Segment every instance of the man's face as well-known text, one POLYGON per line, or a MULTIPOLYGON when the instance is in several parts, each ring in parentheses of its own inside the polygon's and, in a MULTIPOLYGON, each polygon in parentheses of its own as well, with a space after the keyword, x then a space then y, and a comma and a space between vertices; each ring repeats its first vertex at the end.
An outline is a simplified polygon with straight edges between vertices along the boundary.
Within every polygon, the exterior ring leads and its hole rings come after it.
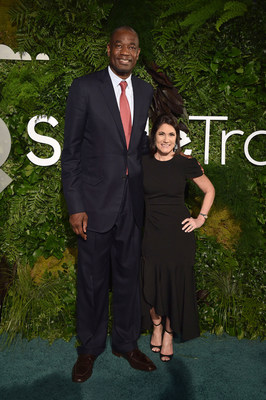
POLYGON ((123 79, 126 79, 130 75, 132 71, 135 66, 139 56, 140 51, 138 37, 134 32, 127 30, 122 29, 115 32, 107 46, 107 52, 109 59, 110 66, 113 72, 117 75, 123 79))

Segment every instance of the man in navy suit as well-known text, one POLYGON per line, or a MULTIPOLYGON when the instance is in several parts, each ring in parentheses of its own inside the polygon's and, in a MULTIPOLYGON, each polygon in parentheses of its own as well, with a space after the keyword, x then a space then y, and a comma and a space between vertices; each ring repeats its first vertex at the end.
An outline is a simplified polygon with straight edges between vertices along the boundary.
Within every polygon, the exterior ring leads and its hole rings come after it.
POLYGON ((141 156, 148 148, 145 126, 153 93, 151 85, 131 75, 140 53, 138 34, 131 27, 120 27, 113 32, 107 47, 109 65, 106 69, 75 79, 70 89, 67 104, 65 126, 65 139, 62 157, 62 177, 64 192, 70 216, 70 223, 78 238, 77 311, 77 332, 80 345, 78 349, 78 358, 73 368, 72 377, 73 382, 83 382, 91 377, 94 361, 105 350, 108 319, 108 293, 110 264, 112 269, 113 309, 112 350, 114 355, 125 358, 133 368, 148 371, 157 369, 151 360, 138 349, 137 340, 140 333, 140 323, 139 274, 141 231, 143 214, 143 198, 141 156), (121 103, 122 85, 126 99, 130 129, 129 133, 123 128, 124 120, 121 103))

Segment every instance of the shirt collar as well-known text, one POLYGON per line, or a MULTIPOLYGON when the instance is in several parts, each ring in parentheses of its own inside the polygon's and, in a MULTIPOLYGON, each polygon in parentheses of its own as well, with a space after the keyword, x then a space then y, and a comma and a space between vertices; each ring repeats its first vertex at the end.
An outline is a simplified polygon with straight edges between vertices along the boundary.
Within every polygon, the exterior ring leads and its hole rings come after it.
POLYGON ((128 88, 130 88, 132 87, 132 83, 131 78, 132 74, 126 79, 122 79, 114 73, 110 67, 109 65, 108 67, 108 71, 113 84, 115 87, 119 86, 120 82, 123 81, 123 80, 127 82, 128 86, 128 88))

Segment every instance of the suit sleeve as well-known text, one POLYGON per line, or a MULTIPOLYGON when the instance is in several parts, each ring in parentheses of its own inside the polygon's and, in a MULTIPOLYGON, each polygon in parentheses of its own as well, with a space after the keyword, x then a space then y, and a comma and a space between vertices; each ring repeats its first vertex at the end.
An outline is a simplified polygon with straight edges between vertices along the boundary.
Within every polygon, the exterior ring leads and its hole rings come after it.
POLYGON ((64 143, 61 162, 62 164, 62 180, 64 193, 69 213, 72 214, 85 211, 85 208, 83 202, 81 176, 81 149, 84 131, 87 118, 87 107, 84 89, 84 85, 81 86, 81 80, 77 79, 72 82, 67 101, 65 120, 64 143))

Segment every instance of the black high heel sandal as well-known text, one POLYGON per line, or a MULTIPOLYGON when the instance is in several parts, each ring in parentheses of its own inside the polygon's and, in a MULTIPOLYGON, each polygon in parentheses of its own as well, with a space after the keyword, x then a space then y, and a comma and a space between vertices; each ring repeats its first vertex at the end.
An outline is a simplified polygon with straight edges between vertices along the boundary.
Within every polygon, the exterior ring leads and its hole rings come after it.
MULTIPOLYGON (((172 357, 173 357, 173 353, 170 355, 160 353, 160 358, 162 362, 167 362, 171 361, 172 357), (164 357, 165 357, 169 358, 164 360, 162 358, 164 357)), ((173 331, 169 331, 165 329, 165 332, 169 333, 168 334, 173 336, 173 331)))
MULTIPOLYGON (((152 345, 150 342, 150 346, 151 350, 155 353, 159 353, 160 352, 162 345, 152 345), (154 349, 158 349, 159 351, 154 351, 154 349)), ((155 324, 152 320, 153 326, 158 326, 162 325, 162 319, 159 324, 155 324)))

